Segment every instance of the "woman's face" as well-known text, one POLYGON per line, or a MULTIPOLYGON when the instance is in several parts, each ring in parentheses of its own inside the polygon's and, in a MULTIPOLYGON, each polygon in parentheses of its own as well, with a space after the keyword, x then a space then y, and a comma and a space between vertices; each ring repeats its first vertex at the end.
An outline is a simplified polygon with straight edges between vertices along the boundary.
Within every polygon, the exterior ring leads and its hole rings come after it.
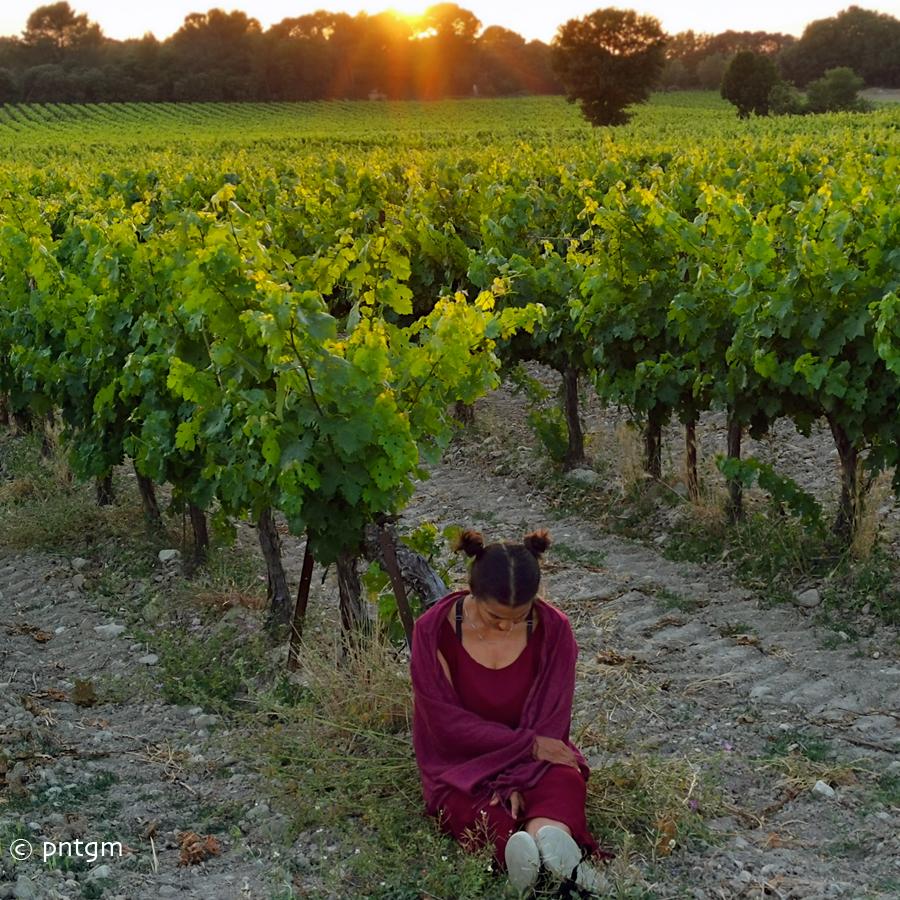
POLYGON ((524 626, 528 616, 533 606, 534 601, 518 607, 511 607, 489 598, 476 600, 478 612, 486 628, 506 632, 524 626))

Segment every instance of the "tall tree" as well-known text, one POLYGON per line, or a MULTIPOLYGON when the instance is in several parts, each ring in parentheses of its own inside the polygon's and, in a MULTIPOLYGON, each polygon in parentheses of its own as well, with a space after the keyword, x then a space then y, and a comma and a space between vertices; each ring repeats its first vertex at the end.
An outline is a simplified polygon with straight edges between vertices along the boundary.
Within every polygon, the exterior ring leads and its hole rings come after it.
POLYGON ((649 16, 639 16, 634 10, 599 9, 580 19, 571 19, 560 27, 553 42, 555 68, 565 88, 568 102, 579 102, 583 114, 594 125, 617 125, 626 123, 631 118, 625 107, 646 100, 660 76, 665 63, 665 36, 657 19, 649 16))
POLYGON ((220 9, 212 9, 205 13, 191 13, 186 17, 182 26, 172 37, 170 46, 175 66, 184 75, 176 92, 176 99, 233 100, 242 99, 256 99, 256 86, 252 77, 260 44, 261 30, 259 21, 240 11, 227 13, 220 9))
POLYGON ((823 75, 826 70, 838 67, 850 67, 869 84, 890 87, 900 86, 900 20, 888 14, 851 6, 834 17, 815 21, 806 26, 801 39, 782 53, 782 67, 786 76, 802 85, 823 75))
POLYGON ((70 57, 76 54, 83 56, 96 51, 103 42, 104 38, 99 25, 90 21, 86 14, 76 14, 67 2, 60 2, 38 7, 28 18, 22 38, 23 45, 29 50, 31 64, 58 62, 66 55, 70 57))
POLYGON ((721 87, 721 96, 737 107, 739 116, 747 119, 751 112, 761 115, 767 115, 769 110, 769 98, 771 90, 780 81, 775 63, 768 57, 749 51, 742 51, 733 58, 724 75, 721 87))

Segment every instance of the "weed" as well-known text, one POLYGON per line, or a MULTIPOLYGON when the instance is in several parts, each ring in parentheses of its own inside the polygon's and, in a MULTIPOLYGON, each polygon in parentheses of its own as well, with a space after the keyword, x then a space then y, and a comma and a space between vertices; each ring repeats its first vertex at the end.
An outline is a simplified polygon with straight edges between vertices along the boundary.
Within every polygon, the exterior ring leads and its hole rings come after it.
POLYGON ((888 807, 900 807, 900 774, 892 773, 883 773, 878 777, 874 794, 876 801, 888 807))
POLYGON ((554 542, 551 546, 550 553, 553 557, 563 560, 579 564, 585 564, 600 567, 604 566, 606 562, 606 555, 604 552, 595 550, 574 548, 567 544, 560 542, 554 542))
POLYGON ((833 754, 827 742, 813 736, 805 735, 796 731, 783 731, 768 739, 772 742, 769 751, 769 755, 783 757, 792 754, 801 755, 813 762, 822 762, 833 754))
POLYGON ((261 634, 246 635, 231 623, 224 621, 204 638, 180 626, 153 635, 154 648, 160 657, 160 670, 162 677, 162 694, 169 703, 196 705, 224 711, 234 704, 239 693, 246 688, 249 679, 263 672, 271 665, 267 659, 265 639, 261 634))
POLYGON ((729 623, 719 626, 717 630, 722 637, 736 637, 742 635, 755 633, 755 629, 746 623, 740 621, 729 623))
POLYGON ((655 591, 654 596, 663 607, 665 609, 676 609, 683 612, 692 612, 707 605, 706 601, 700 600, 696 598, 683 596, 666 588, 660 588, 655 591))

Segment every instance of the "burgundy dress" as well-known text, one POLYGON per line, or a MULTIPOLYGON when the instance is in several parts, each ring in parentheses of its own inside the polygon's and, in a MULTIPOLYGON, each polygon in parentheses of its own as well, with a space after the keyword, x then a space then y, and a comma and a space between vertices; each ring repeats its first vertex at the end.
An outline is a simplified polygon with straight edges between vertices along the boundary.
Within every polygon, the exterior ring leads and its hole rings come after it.
MULTIPOLYGON (((554 763, 532 789, 522 791, 524 810, 515 819, 501 803, 490 805, 490 791, 474 796, 452 789, 442 798, 438 814, 442 829, 451 834, 467 849, 475 849, 488 840, 494 844, 494 857, 500 868, 505 868, 504 854, 506 843, 512 833, 523 828, 527 820, 540 816, 563 822, 570 828, 573 838, 591 854, 597 854, 607 858, 611 855, 601 850, 587 827, 585 812, 586 783, 580 769, 554 763)), ((531 636, 532 624, 529 620, 527 646, 512 663, 500 669, 492 669, 476 661, 462 645, 462 596, 456 605, 456 632, 445 618, 442 623, 438 646, 447 662, 455 689, 464 708, 486 719, 503 723, 514 729, 518 727, 523 705, 538 667, 539 649, 545 629, 540 628, 531 636)))

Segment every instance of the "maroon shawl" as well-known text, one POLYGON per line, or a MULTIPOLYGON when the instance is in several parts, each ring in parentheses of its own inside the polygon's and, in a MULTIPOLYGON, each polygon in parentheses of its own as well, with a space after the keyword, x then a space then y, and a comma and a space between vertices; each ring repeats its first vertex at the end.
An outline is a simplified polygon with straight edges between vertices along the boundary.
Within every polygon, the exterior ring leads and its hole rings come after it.
POLYGON ((486 720, 464 709, 454 687, 449 682, 437 659, 438 633, 450 606, 467 591, 462 589, 439 600, 415 621, 411 657, 411 676, 413 688, 413 741, 427 811, 435 816, 449 789, 458 789, 477 797, 489 797, 495 790, 507 807, 512 791, 532 788, 553 763, 535 760, 532 753, 536 735, 560 739, 573 750, 585 779, 591 772, 582 754, 569 740, 578 646, 566 614, 540 598, 536 601, 544 633, 536 676, 525 701, 518 729, 486 720))

